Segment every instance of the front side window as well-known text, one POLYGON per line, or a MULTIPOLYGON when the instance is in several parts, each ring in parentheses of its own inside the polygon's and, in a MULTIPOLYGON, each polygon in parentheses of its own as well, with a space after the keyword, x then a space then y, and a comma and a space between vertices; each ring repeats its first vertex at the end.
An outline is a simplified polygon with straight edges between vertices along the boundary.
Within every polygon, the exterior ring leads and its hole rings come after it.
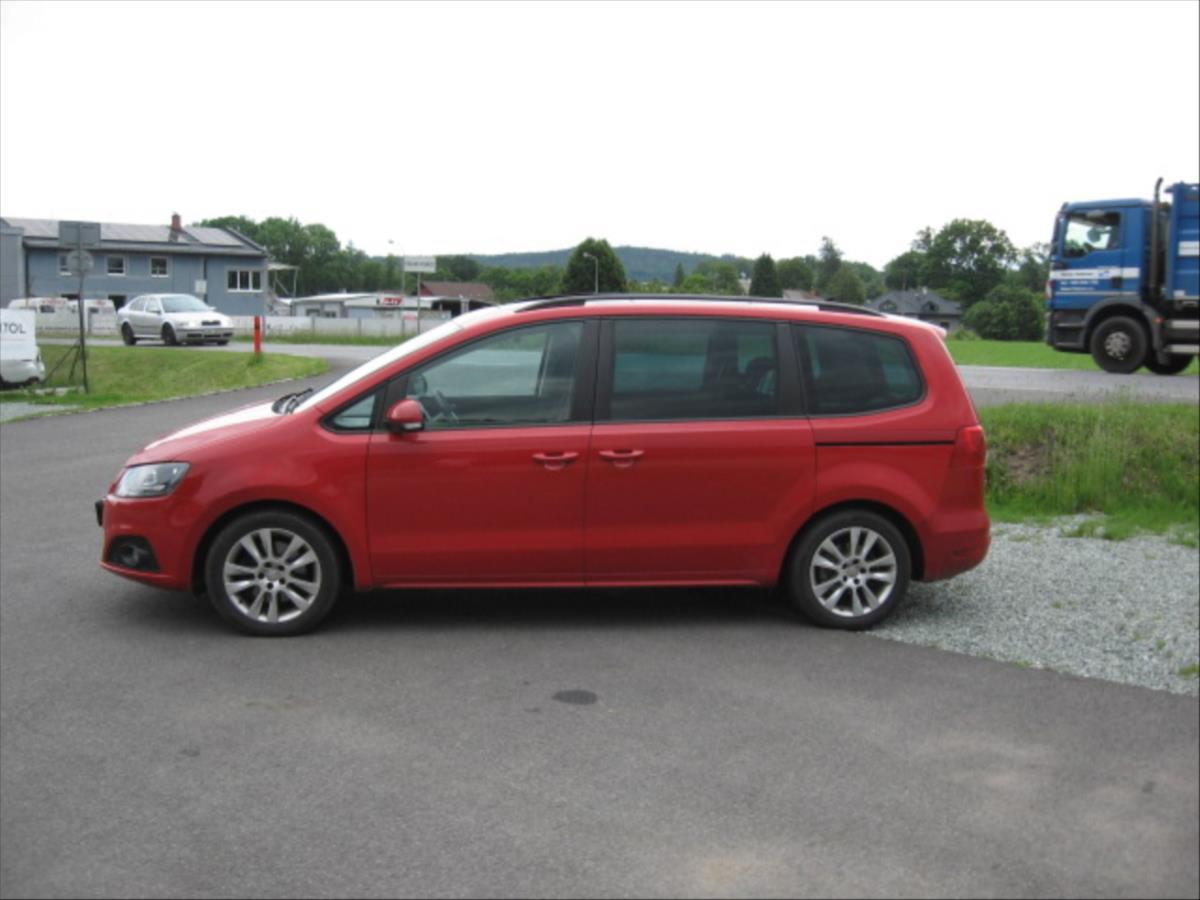
POLYGON ((808 386, 810 414, 818 416, 862 414, 908 405, 921 399, 923 388, 919 373, 906 345, 901 339, 887 335, 851 329, 813 326, 795 328, 797 349, 808 386))
POLYGON ((1087 213, 1072 213, 1067 216, 1063 250, 1064 255, 1068 257, 1082 257, 1094 251, 1116 249, 1119 245, 1120 214, 1115 212, 1091 212, 1087 213))
POLYGON ((609 417, 615 421, 741 418, 775 415, 778 410, 778 366, 775 323, 726 319, 623 319, 613 324, 613 376, 609 417))
POLYGON ((571 420, 577 359, 582 332, 582 322, 563 322, 512 330, 482 340, 461 351, 416 370, 408 378, 406 395, 419 401, 427 414, 427 428, 434 429, 491 426, 521 426, 565 423, 571 420))
POLYGON ((124 276, 126 272, 127 259, 122 256, 107 256, 107 274, 113 276, 124 276))
POLYGON ((168 277, 168 257, 150 257, 150 273, 151 277, 168 277))

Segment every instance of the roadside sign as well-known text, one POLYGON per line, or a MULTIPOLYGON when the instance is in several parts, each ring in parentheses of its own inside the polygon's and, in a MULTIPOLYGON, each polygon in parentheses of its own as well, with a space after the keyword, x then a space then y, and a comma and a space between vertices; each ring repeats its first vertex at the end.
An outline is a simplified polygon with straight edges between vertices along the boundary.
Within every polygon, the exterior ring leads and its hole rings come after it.
POLYGON ((100 223, 95 222, 61 221, 59 225, 59 243, 63 246, 73 246, 77 248, 94 248, 99 246, 101 241, 100 223))
POLYGON ((78 277, 93 270, 94 266, 94 256, 85 250, 73 250, 67 254, 67 263, 70 274, 78 277))
POLYGON ((409 273, 434 273, 436 270, 436 258, 432 256, 404 256, 404 270, 409 273))

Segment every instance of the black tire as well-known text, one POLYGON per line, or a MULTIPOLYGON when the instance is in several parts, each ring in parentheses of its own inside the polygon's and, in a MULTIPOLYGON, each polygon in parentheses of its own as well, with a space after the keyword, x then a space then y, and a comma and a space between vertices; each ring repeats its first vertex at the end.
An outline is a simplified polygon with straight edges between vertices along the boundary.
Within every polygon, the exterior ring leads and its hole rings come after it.
POLYGON ((164 343, 169 346, 178 346, 179 342, 175 332, 171 325, 165 324, 162 330, 162 338, 164 343))
POLYGON ((124 344, 128 346, 133 346, 138 342, 129 323, 123 323, 121 330, 121 334, 124 344))
POLYGON ((239 517, 222 529, 210 546, 204 565, 207 594, 216 611, 233 627, 245 633, 261 636, 288 636, 308 632, 324 619, 342 592, 342 575, 340 562, 332 540, 323 527, 306 517, 286 510, 264 510, 239 517), (272 558, 282 559, 292 536, 308 544, 298 558, 301 562, 311 549, 316 560, 287 573, 277 563, 273 574, 268 563, 255 563, 243 539, 249 541, 265 560, 263 530, 268 531, 272 558), (288 597, 287 592, 306 583, 317 585, 307 606, 302 608, 288 597), (230 592, 225 575, 227 562, 232 564, 230 579, 246 579, 232 583, 247 585, 240 591, 230 592), (258 575, 242 571, 257 567, 258 575), (273 608, 278 621, 269 621, 273 608))
POLYGON ((1089 344, 1091 355, 1099 367, 1113 374, 1129 374, 1134 372, 1146 362, 1149 341, 1145 326, 1133 318, 1125 316, 1115 316, 1101 322, 1093 332, 1089 344))
POLYGON ((886 618, 906 594, 911 574, 911 560, 908 545, 898 528, 881 515, 865 510, 847 510, 821 518, 807 529, 793 551, 788 563, 786 593, 793 606, 808 619, 820 626, 850 630, 869 628, 886 618), (847 548, 846 542, 856 534, 851 529, 861 529, 859 548, 868 547, 865 557, 858 557, 853 546, 845 556, 846 565, 836 568, 843 561, 828 553, 831 539, 839 553, 847 548), (827 606, 819 599, 813 583, 816 577, 823 578, 817 585, 828 584, 827 599, 834 593, 833 602, 827 606), (877 605, 861 601, 868 596, 878 597, 877 605), (891 587, 881 599, 877 596, 888 583, 891 587), (819 553, 821 561, 834 563, 831 567, 815 561, 819 553), (874 540, 867 543, 866 531, 874 534, 874 540), (891 576, 891 582, 881 580, 885 573, 891 576), (855 604, 863 607, 861 612, 855 612, 855 604), (889 572, 888 553, 892 560, 889 572))
POLYGON ((230 340, 219 340, 215 342, 217 346, 224 346, 228 344, 230 340))
POLYGON ((1148 353, 1145 363, 1146 368, 1153 373, 1166 376, 1176 375, 1183 371, 1189 366, 1193 359, 1192 355, 1174 354, 1170 355, 1169 360, 1166 364, 1159 363, 1154 353, 1148 353))

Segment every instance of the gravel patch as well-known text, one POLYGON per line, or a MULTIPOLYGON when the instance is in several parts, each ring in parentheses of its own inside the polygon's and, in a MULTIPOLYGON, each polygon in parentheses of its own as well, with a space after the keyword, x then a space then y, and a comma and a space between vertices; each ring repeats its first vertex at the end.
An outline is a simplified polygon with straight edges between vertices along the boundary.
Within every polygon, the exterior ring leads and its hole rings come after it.
POLYGON ((1166 537, 1148 536, 1119 541, 1064 537, 1062 532, 1083 517, 1072 517, 1048 526, 994 524, 990 554, 978 568, 945 582, 912 585, 907 599, 886 622, 871 630, 870 636, 912 643, 1039 668, 1192 695, 1200 694, 1200 682, 1194 673, 1200 654, 1200 562, 1195 549, 1171 543, 1166 537))

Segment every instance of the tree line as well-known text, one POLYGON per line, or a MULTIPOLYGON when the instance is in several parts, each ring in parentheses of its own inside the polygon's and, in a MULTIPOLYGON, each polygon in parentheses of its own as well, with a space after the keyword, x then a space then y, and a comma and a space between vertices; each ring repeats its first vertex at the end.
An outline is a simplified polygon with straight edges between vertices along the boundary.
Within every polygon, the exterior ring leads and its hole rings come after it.
MULTIPOLYGON (((838 302, 861 304, 890 290, 928 289, 963 305, 965 326, 986 338, 1039 340, 1043 327, 1041 292, 1048 273, 1048 245, 1039 244, 1017 250, 1003 230, 984 220, 956 219, 939 229, 922 228, 907 249, 879 271, 867 263, 847 260, 833 239, 824 236, 816 253, 774 260, 768 253, 753 260, 738 257, 703 261, 688 272, 680 262, 669 285, 657 279, 641 282, 628 278, 620 259, 606 240, 588 237, 576 247, 563 267, 548 265, 518 269, 487 267, 466 255, 437 256, 437 271, 425 280, 472 281, 487 283, 501 302, 560 293, 629 292, 781 297, 784 290, 804 290, 838 302), (749 291, 742 289, 749 273, 749 291)), ((294 218, 269 217, 258 222, 245 216, 223 216, 196 224, 230 228, 264 247, 273 261, 297 267, 297 292, 301 295, 339 291, 416 290, 416 275, 404 274, 398 257, 372 257, 350 243, 343 246, 332 229, 318 223, 303 224, 294 218)))

